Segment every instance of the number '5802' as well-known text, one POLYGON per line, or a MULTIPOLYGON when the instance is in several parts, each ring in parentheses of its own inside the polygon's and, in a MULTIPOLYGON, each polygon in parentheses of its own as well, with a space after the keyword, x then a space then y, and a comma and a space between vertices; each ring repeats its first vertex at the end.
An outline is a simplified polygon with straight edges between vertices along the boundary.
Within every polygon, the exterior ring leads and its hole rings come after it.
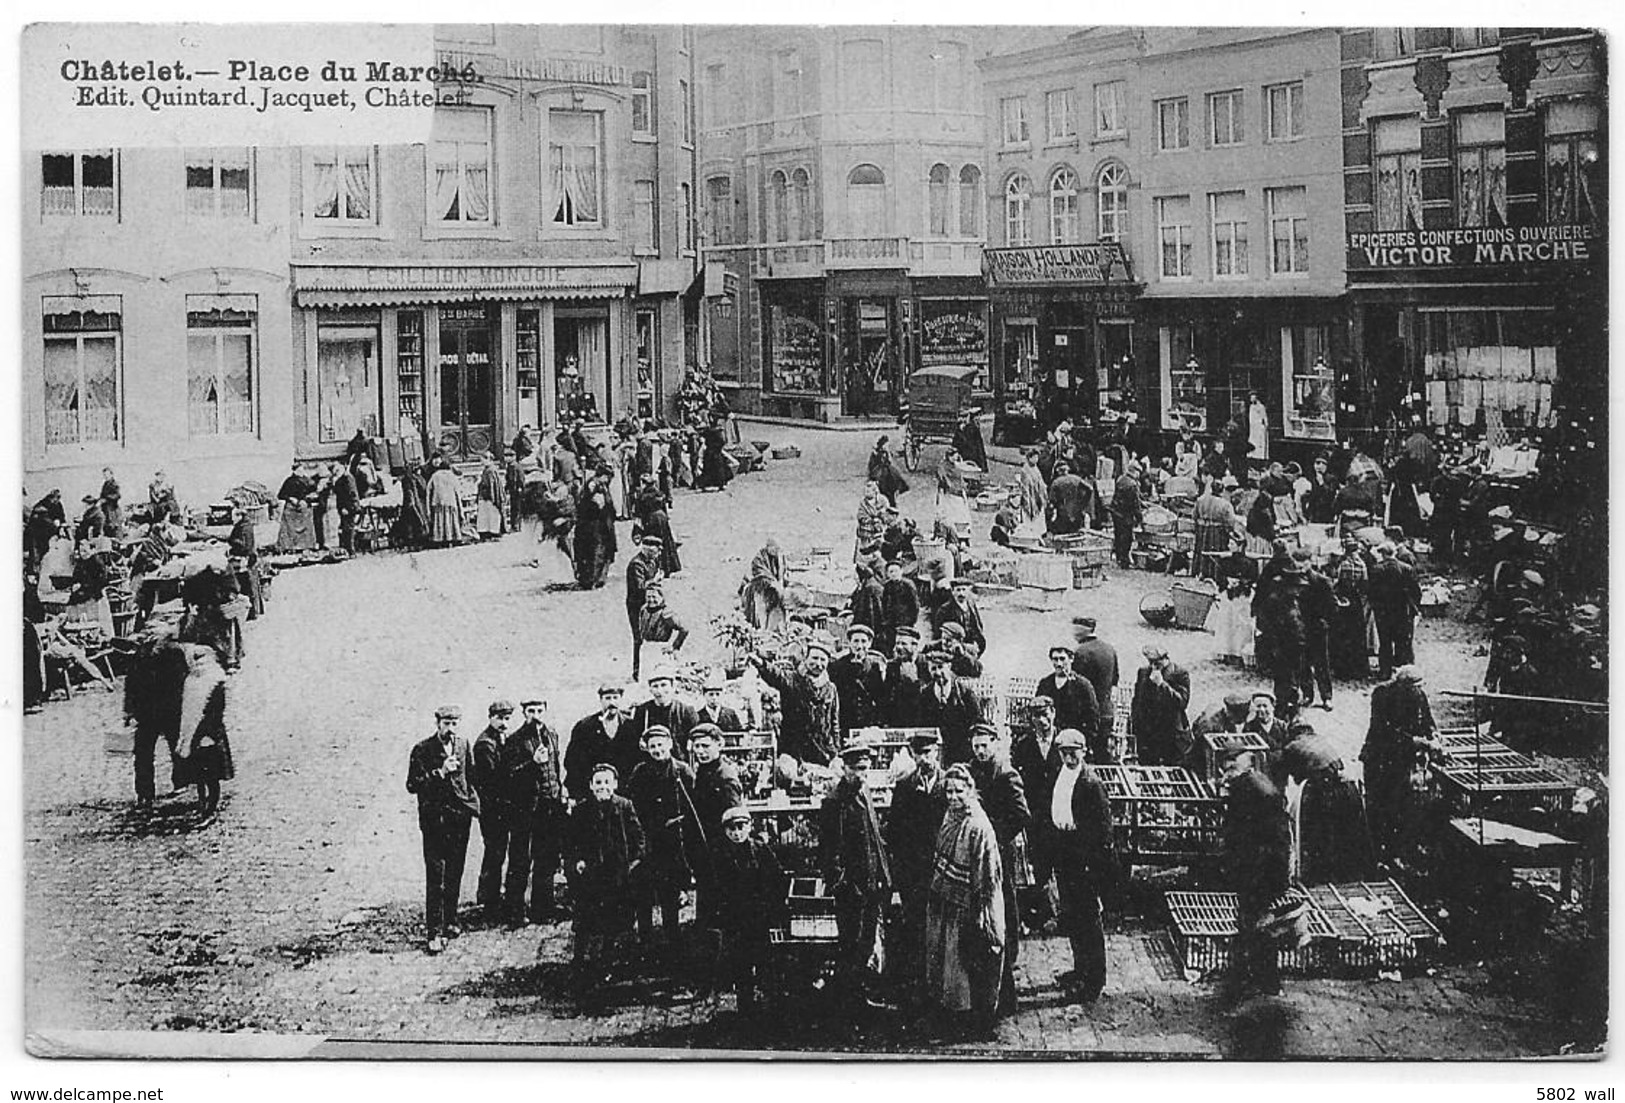
POLYGON ((1537 1088, 1537 1101, 1558 1101, 1558 1103, 1571 1103, 1575 1098, 1575 1088, 1537 1088))

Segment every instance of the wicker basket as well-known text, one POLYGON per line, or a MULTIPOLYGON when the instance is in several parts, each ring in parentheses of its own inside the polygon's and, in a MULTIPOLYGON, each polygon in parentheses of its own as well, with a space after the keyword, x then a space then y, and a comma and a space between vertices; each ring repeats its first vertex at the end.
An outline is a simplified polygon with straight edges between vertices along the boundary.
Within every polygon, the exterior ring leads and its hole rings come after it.
POLYGON ((1148 594, 1141 599, 1139 610, 1143 619, 1154 628, 1169 628, 1174 624, 1175 612, 1173 605, 1162 595, 1148 594))
POLYGON ((1169 600, 1173 610, 1173 621, 1177 627, 1194 630, 1205 629, 1207 619, 1219 596, 1218 588, 1207 581, 1198 582, 1181 580, 1176 582, 1170 587, 1169 600))

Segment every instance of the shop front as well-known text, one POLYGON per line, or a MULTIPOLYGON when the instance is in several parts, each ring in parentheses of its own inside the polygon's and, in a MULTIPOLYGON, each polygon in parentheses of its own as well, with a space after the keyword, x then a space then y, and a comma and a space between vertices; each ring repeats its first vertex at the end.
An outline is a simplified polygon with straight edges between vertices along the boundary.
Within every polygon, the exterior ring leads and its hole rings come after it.
POLYGON ((973 384, 973 394, 984 408, 991 406, 992 394, 988 333, 989 307, 984 285, 980 279, 921 278, 914 281, 915 295, 904 303, 906 340, 905 353, 911 352, 908 371, 929 366, 966 365, 979 369, 973 384))
POLYGON ((573 412, 604 418, 635 407, 637 373, 631 353, 640 320, 631 297, 637 274, 632 265, 530 266, 294 265, 296 327, 302 330, 304 411, 297 419, 297 453, 310 459, 338 454, 355 433, 403 441, 403 453, 439 450, 458 460, 472 459, 500 446, 524 424, 539 428, 556 424, 573 412))
POLYGON ((985 249, 984 264, 990 299, 993 330, 991 376, 995 412, 994 441, 1000 443, 1022 443, 1035 439, 1063 418, 1093 421, 1109 410, 1132 408, 1135 355, 1134 314, 1143 286, 1135 281, 1128 256, 1118 243, 985 249))
MULTIPOLYGON (((833 373, 828 369, 825 309, 822 280, 764 281, 761 285, 763 358, 763 413, 775 416, 825 420, 840 401, 834 391, 833 373)), ((828 329, 835 329, 835 306, 829 303, 828 329)))

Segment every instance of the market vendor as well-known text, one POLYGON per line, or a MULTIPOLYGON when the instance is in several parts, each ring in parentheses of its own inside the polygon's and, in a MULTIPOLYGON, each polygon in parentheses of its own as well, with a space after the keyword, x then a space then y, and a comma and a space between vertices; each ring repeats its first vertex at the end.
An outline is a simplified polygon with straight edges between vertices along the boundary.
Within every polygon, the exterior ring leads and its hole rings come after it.
POLYGON ((1225 810, 1222 834, 1224 855, 1230 888, 1237 894, 1236 933, 1233 941, 1225 994, 1234 1001, 1252 994, 1274 995, 1280 992, 1277 951, 1268 934, 1271 905, 1284 894, 1289 884, 1290 826, 1285 802, 1277 786, 1259 769, 1254 753, 1237 748, 1227 753, 1224 764, 1225 810))
POLYGON ((783 720, 780 751, 800 761, 828 765, 841 745, 839 691, 827 672, 832 649, 827 642, 816 638, 808 643, 804 662, 799 670, 791 663, 771 663, 754 654, 749 657, 764 682, 781 694, 783 720))
POLYGON ((1251 694, 1248 717, 1241 730, 1258 735, 1268 744, 1269 750, 1261 752, 1259 765, 1278 785, 1285 780, 1280 756, 1290 739, 1288 726, 1276 713, 1277 699, 1274 693, 1268 690, 1260 689, 1251 694))
POLYGON ((1434 739, 1436 728, 1419 669, 1413 664, 1396 669, 1392 678, 1372 690, 1370 727, 1360 757, 1363 763, 1367 805, 1374 846, 1379 861, 1388 864, 1409 855, 1414 841, 1407 834, 1412 830, 1413 772, 1420 756, 1437 745, 1434 739))
POLYGON ((750 1014, 762 984, 761 972, 768 958, 770 930, 782 922, 786 904, 786 877, 770 847, 751 838, 751 814, 742 806, 736 806, 721 814, 720 839, 713 849, 716 904, 714 915, 721 937, 715 981, 719 987, 734 986, 740 1016, 750 1014))

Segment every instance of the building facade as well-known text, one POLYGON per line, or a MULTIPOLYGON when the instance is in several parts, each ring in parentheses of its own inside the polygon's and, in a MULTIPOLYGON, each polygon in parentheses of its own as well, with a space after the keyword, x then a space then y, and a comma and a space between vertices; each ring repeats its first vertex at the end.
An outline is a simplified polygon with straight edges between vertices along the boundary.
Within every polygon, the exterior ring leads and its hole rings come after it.
POLYGON ((691 230, 694 159, 691 34, 678 27, 461 24, 437 27, 437 52, 447 68, 479 74, 473 82, 440 85, 431 139, 426 146, 303 148, 291 170, 294 440, 301 457, 337 455, 355 432, 414 441, 461 459, 476 456, 512 437, 519 427, 555 425, 571 408, 595 410, 604 420, 640 410, 649 416, 669 414, 685 363, 685 338, 697 325, 696 253, 691 230))
POLYGON ((1350 368, 1341 301, 1344 289, 1337 33, 1319 29, 1095 29, 1078 32, 1055 46, 987 59, 981 64, 989 126, 989 246, 986 263, 993 307, 994 376, 1010 426, 1130 410, 1151 430, 1219 433, 1231 419, 1246 424, 1251 394, 1260 397, 1274 437, 1309 444, 1335 435, 1337 377, 1350 368))
POLYGON ((1581 429, 1600 446, 1607 395, 1607 308, 1604 42, 1595 31, 1526 28, 1355 28, 1341 32, 1344 191, 1352 347, 1362 371, 1354 407, 1359 423, 1379 431, 1419 420, 1434 427, 1499 444, 1553 429, 1581 429))
POLYGON ((820 420, 894 411, 910 371, 928 364, 988 364, 987 301, 980 260, 985 234, 982 105, 975 59, 996 44, 997 33, 976 27, 706 28, 700 49, 702 234, 710 268, 707 332, 711 371, 747 411, 820 420))
POLYGON ((288 284, 290 159, 284 150, 237 148, 39 150, 23 157, 22 312, 22 461, 24 486, 31 499, 60 486, 70 506, 102 485, 102 467, 112 467, 130 500, 144 500, 146 481, 161 468, 177 486, 212 498, 244 478, 280 479, 293 448, 294 425, 288 284))

